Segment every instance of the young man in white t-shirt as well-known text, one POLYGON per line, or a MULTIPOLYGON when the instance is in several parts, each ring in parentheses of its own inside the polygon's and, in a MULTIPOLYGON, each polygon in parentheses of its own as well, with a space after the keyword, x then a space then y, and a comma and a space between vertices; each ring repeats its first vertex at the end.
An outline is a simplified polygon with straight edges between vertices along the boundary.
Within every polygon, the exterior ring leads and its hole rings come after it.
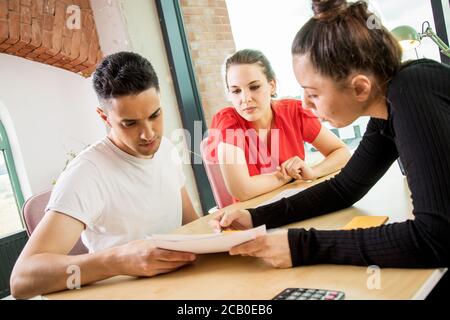
POLYGON ((73 160, 59 178, 52 192, 45 216, 33 233, 15 265, 11 278, 11 292, 15 298, 26 298, 46 293, 67 289, 68 270, 74 266, 80 268, 80 286, 117 275, 151 276, 172 271, 192 262, 197 258, 193 254, 163 250, 152 247, 144 238, 150 234, 165 233, 198 218, 185 187, 185 180, 176 151, 170 141, 163 137, 163 123, 158 78, 151 64, 145 58, 133 53, 121 52, 107 57, 98 67, 93 77, 94 87, 101 103, 97 111, 109 129, 107 137, 91 146, 73 160), (89 250, 89 254, 74 256, 67 255, 81 236, 85 245, 89 250))

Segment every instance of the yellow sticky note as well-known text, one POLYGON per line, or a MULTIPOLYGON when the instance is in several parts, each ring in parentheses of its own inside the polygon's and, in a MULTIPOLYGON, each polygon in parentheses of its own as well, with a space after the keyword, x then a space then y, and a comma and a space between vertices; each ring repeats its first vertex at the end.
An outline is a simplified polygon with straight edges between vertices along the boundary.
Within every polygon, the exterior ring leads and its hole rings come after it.
POLYGON ((387 216, 357 216, 359 217, 354 217, 349 223, 342 228, 342 230, 348 230, 362 228, 362 229, 381 226, 382 225, 388 221, 389 217, 387 216))

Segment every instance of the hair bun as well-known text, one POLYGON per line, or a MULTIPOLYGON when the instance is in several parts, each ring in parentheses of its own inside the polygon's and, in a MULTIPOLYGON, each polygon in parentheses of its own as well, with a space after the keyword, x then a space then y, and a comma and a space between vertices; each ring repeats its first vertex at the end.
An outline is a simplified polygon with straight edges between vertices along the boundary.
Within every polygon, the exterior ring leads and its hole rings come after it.
POLYGON ((348 7, 347 0, 312 0, 312 9, 315 15, 314 18, 318 20, 331 20, 339 16, 344 12, 345 12, 348 7))

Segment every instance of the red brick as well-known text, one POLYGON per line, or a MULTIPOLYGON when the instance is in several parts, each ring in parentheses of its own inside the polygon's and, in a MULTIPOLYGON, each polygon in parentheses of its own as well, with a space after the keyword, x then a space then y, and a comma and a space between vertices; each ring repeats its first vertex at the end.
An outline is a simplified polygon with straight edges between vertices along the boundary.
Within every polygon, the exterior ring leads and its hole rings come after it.
POLYGON ((93 37, 93 42, 92 40, 89 49, 89 53, 87 62, 89 66, 90 66, 96 63, 97 58, 97 54, 99 49, 98 41, 97 41, 96 37, 93 37))
POLYGON ((91 7, 89 1, 90 0, 80 0, 80 5, 81 9, 91 9, 91 7))
POLYGON ((24 55, 22 56, 27 56, 30 52, 30 50, 24 48, 16 52, 19 54, 24 55))
POLYGON ((30 24, 21 24, 21 33, 20 40, 25 43, 27 43, 27 44, 31 42, 32 34, 32 29, 30 24))
POLYGON ((70 56, 71 60, 73 60, 79 57, 80 52, 81 38, 81 34, 82 34, 80 30, 77 30, 73 32, 72 41, 71 40, 70 56))
POLYGON ((32 18, 35 18, 42 14, 44 9, 44 0, 33 0, 32 3, 32 18))
POLYGON ((39 56, 38 55, 38 54, 33 52, 32 52, 28 54, 27 57, 29 59, 34 59, 39 56))
POLYGON ((53 37, 53 33, 49 31, 44 30, 42 34, 42 46, 47 50, 52 48, 53 37))
POLYGON ((64 25, 63 32, 63 37, 72 38, 73 32, 73 30, 72 30, 66 27, 68 26, 64 25))
POLYGON ((9 47, 6 51, 6 53, 13 54, 17 52, 23 48, 26 44, 19 41, 13 45, 9 47))
POLYGON ((66 56, 70 56, 71 50, 71 44, 72 40, 71 38, 63 37, 62 46, 62 53, 66 56))
POLYGON ((0 0, 0 19, 7 18, 8 16, 8 1, 6 0, 0 0))
POLYGON ((20 16, 18 13, 14 12, 10 12, 9 15, 9 39, 6 41, 10 44, 13 44, 19 41, 20 37, 20 16))
POLYGON ((189 7, 185 7, 183 10, 184 14, 187 15, 201 15, 203 14, 203 10, 201 8, 189 7))
POLYGON ((190 46, 195 70, 199 77, 198 82, 202 97, 202 105, 205 112, 205 119, 210 123, 213 114, 227 103, 226 97, 223 88, 223 81, 220 72, 223 62, 228 54, 235 51, 235 46, 231 30, 227 7, 225 0, 207 0, 205 5, 205 0, 181 0, 181 5, 190 46))
POLYGON ((17 56, 23 58, 27 55, 25 53, 21 53, 20 50, 16 50, 8 49, 6 52, 6 53, 17 56))
POLYGON ((60 27, 60 26, 64 26, 65 28, 66 16, 66 9, 67 7, 65 3, 61 1, 57 1, 56 3, 55 10, 55 16, 54 25, 60 27))
POLYGON ((11 45, 5 43, 1 43, 3 44, 0 44, 0 52, 5 52, 11 45))
POLYGON ((42 54, 46 52, 47 48, 45 48, 45 47, 41 45, 42 46, 37 47, 33 52, 34 54, 38 55, 42 54))
POLYGON ((49 59, 50 57, 51 59, 51 55, 44 53, 45 54, 41 54, 39 57, 40 59, 44 61, 49 59))
POLYGON ((51 31, 53 30, 54 22, 54 16, 46 14, 47 15, 44 15, 43 29, 47 31, 51 31))
POLYGON ((45 0, 44 5, 44 13, 50 14, 53 15, 55 14, 55 10, 56 0, 45 0))
POLYGON ((61 51, 62 45, 62 41, 63 37, 62 36, 62 32, 63 32, 61 27, 55 27, 55 28, 52 34, 52 44, 50 50, 51 53, 55 55, 59 53, 61 51))
POLYGON ((32 19, 31 14, 31 8, 26 6, 21 6, 21 23, 24 24, 31 24, 32 19))
MULTIPOLYGON (((7 20, 0 20, 0 39, 6 40, 9 36, 9 24, 7 20)), ((0 44, 2 42, 4 42, 0 40, 0 44)))
POLYGON ((0 52, 4 52, 32 60, 49 64, 88 76, 93 72, 97 63, 103 56, 99 47, 99 43, 94 20, 89 0, 0 0, 0 47, 0 52), (71 30, 66 27, 67 16, 66 8, 70 5, 78 5, 82 11, 82 30, 71 30))
POLYGON ((42 61, 46 64, 50 65, 54 65, 58 60, 59 59, 55 59, 52 54, 49 54, 50 58, 45 59, 42 61))
POLYGON ((214 11, 214 15, 217 16, 228 16, 228 12, 226 8, 215 8, 214 11))
POLYGON ((20 1, 18 0, 9 0, 9 10, 14 12, 19 13, 20 11, 20 1))
POLYGON ((95 21, 94 23, 93 15, 89 13, 90 12, 86 10, 82 10, 81 14, 82 18, 82 31, 90 35, 92 30, 95 26, 95 21))
POLYGON ((41 45, 42 41, 42 25, 39 21, 39 20, 35 18, 32 23, 32 31, 31 29, 32 35, 32 39, 31 43, 36 47, 38 47, 41 45))

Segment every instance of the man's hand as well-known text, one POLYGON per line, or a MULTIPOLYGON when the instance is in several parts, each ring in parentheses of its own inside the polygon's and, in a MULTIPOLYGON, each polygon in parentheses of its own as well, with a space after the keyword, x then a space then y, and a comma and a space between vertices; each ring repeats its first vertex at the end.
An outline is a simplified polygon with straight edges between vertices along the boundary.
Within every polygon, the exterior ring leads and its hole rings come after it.
POLYGON ((232 248, 230 251, 230 255, 236 255, 249 256, 261 258, 275 268, 288 268, 292 267, 292 261, 291 257, 287 229, 273 232, 232 248))
POLYGON ((285 177, 289 176, 297 180, 312 180, 317 178, 317 177, 313 169, 309 166, 301 159, 298 156, 294 156, 283 163, 278 169, 285 177))
POLYGON ((217 232, 221 232, 223 229, 240 230, 244 230, 253 228, 253 225, 250 213, 248 210, 240 209, 241 210, 224 211, 220 212, 213 218, 209 221, 209 225, 217 232))
POLYGON ((190 253, 180 252, 161 249, 156 248, 150 244, 148 240, 138 240, 129 243, 117 248, 117 254, 116 259, 119 264, 119 274, 134 276, 150 277, 159 274, 167 273, 178 269, 195 261, 197 255, 190 253))

